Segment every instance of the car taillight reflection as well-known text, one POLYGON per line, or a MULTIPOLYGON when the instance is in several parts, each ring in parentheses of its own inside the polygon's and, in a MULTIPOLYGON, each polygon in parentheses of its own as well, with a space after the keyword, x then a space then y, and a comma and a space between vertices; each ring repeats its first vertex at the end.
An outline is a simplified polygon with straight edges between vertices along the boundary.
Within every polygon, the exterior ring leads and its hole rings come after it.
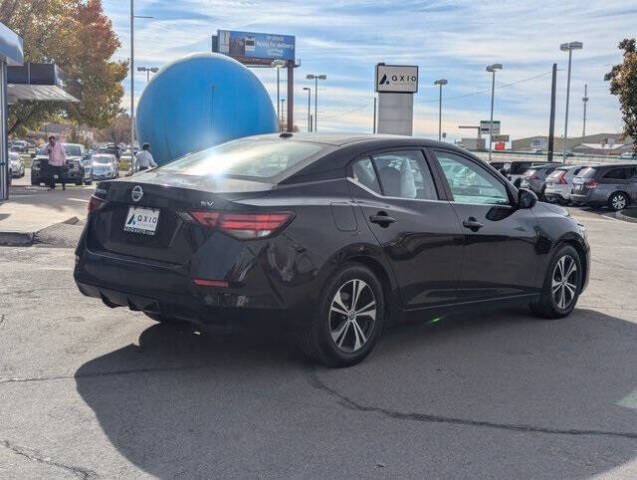
POLYGON ((250 239, 263 238, 272 235, 286 225, 293 216, 288 213, 270 213, 248 214, 231 213, 198 211, 190 211, 189 213, 196 222, 204 226, 211 228, 215 227, 224 232, 239 239, 250 239))
POLYGON ((586 187, 590 189, 594 189, 598 187, 599 186, 599 182, 595 180, 590 180, 592 181, 589 181, 584 184, 585 186, 586 187))

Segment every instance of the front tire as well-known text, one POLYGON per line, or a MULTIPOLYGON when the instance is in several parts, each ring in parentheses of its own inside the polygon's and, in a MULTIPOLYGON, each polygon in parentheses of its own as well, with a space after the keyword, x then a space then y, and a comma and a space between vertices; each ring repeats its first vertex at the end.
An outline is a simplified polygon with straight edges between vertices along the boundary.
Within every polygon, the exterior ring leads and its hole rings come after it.
POLYGON ((561 318, 570 314, 576 305, 582 286, 583 271, 580 257, 577 251, 571 245, 564 245, 555 253, 547 271, 540 301, 530 304, 532 312, 539 317, 553 319, 561 318))
POLYGON ((382 331, 384 319, 385 305, 382 285, 373 272, 365 266, 356 264, 347 264, 323 287, 318 309, 306 331, 302 334, 300 345, 305 354, 314 360, 329 367, 345 367, 354 365, 362 361, 374 348, 382 331))
POLYGON ((619 211, 627 207, 629 203, 629 198, 625 193, 621 192, 615 192, 611 194, 608 200, 608 205, 611 210, 615 211, 619 211))

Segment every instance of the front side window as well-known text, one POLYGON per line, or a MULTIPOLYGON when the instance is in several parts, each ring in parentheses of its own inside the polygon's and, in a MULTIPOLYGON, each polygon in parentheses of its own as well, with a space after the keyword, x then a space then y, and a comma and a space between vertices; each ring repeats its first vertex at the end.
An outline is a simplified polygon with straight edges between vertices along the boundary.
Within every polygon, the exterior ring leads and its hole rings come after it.
POLYGON ((214 147, 184 156, 160 168, 164 170, 174 171, 180 174, 196 176, 243 176, 264 179, 274 177, 319 153, 324 147, 315 143, 264 139, 257 140, 245 139, 240 139, 218 145, 214 147))
POLYGON ((454 153, 442 151, 436 151, 436 155, 452 192, 455 202, 471 204, 482 204, 505 205, 510 203, 506 187, 487 171, 472 161, 454 153))
POLYGON ((438 196, 432 176, 420 151, 399 151, 376 154, 373 158, 384 196, 412 199, 435 200, 438 196))

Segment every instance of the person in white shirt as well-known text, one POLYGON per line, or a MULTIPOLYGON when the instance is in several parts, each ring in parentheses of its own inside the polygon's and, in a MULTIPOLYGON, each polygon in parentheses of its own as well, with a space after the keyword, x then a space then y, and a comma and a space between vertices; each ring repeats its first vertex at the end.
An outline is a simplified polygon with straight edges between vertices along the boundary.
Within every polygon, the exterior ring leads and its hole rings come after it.
POLYGON ((157 167, 157 165, 154 161, 152 154, 150 152, 150 146, 148 143, 144 143, 141 150, 136 155, 137 171, 142 171, 151 168, 157 167))

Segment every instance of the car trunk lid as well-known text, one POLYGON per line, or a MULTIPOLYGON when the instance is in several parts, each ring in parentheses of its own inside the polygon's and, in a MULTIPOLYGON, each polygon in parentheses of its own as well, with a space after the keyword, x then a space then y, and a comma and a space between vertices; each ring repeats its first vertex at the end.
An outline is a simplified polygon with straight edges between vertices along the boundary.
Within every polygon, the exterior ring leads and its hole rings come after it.
POLYGON ((179 175, 174 173, 167 174, 152 171, 127 179, 99 183, 95 195, 106 201, 90 217, 88 236, 88 247, 95 251, 101 251, 174 264, 184 264, 215 231, 193 221, 188 211, 241 211, 243 207, 235 202, 242 199, 263 196, 273 188, 273 184, 233 178, 205 178, 179 175), (131 214, 140 214, 140 228, 130 228, 131 214))

